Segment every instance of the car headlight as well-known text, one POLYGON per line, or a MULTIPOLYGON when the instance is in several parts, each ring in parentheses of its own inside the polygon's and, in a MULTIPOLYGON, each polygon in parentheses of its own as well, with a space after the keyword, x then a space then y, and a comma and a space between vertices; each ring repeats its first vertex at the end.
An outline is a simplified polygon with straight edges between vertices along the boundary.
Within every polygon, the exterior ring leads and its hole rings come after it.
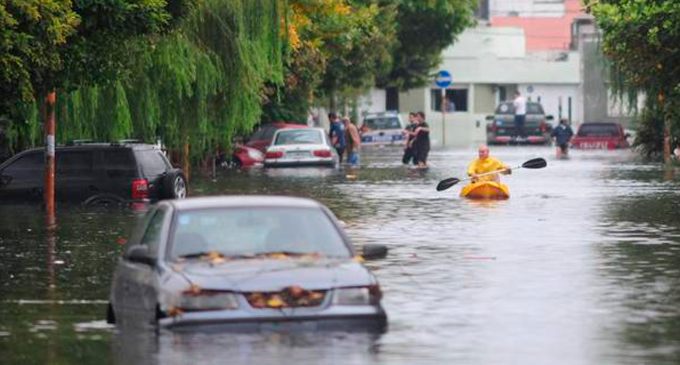
POLYGON ((187 292, 182 293, 178 307, 179 309, 189 311, 212 310, 229 310, 238 308, 238 302, 235 293, 215 292, 207 292, 203 291, 198 293, 187 292))
POLYGON ((335 289, 332 302, 333 305, 370 305, 379 304, 381 297, 381 292, 380 287, 376 285, 377 286, 349 288, 343 288, 335 289))
POLYGON ((259 160, 264 159, 264 156, 260 151, 252 149, 248 149, 247 151, 248 157, 255 160, 259 160))

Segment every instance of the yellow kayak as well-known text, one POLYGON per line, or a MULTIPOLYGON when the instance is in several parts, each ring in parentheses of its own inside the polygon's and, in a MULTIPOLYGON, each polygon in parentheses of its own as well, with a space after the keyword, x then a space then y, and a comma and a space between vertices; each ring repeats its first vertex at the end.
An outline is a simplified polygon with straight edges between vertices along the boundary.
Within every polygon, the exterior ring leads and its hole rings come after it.
POLYGON ((461 196, 472 199, 509 199, 509 190, 507 186, 499 182, 487 181, 482 182, 471 183, 462 188, 461 196))

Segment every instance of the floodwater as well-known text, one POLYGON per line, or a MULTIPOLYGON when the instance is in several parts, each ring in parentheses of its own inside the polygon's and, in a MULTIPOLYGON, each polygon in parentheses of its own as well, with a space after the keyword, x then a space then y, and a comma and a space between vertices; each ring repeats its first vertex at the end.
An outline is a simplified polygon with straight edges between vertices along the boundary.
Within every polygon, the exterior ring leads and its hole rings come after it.
POLYGON ((212 178, 195 179, 192 183, 192 195, 233 194, 280 194, 311 197, 327 204, 346 225, 354 244, 381 243, 391 247, 388 258, 367 263, 381 281, 390 328, 383 334, 322 333, 301 331, 246 334, 216 333, 122 333, 104 323, 105 309, 113 266, 124 248, 123 241, 142 213, 131 209, 109 208, 59 207, 57 230, 46 230, 39 207, 0 204, 0 364, 215 364, 220 363, 263 364, 678 364, 680 351, 680 169, 665 169, 657 164, 638 162, 630 151, 573 151, 570 160, 554 160, 552 147, 494 147, 491 154, 514 166, 534 157, 546 157, 549 166, 539 170, 520 169, 503 179, 510 187, 511 199, 504 201, 471 201, 457 197, 462 183, 440 193, 434 189, 439 179, 464 176, 466 163, 477 153, 473 148, 434 150, 427 171, 401 167, 398 149, 364 150, 361 169, 299 169, 224 171, 212 178))

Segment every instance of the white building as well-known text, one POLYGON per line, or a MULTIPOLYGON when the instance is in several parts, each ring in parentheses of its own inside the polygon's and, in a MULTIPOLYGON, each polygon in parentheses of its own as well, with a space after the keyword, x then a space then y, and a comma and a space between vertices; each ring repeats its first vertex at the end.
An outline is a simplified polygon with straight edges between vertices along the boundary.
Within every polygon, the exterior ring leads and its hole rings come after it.
MULTIPOLYGON (((465 146, 486 141, 486 117, 493 114, 499 102, 511 99, 514 91, 518 90, 528 99, 540 102, 548 115, 553 115, 555 119, 566 118, 578 123, 581 119, 582 109, 579 103, 580 69, 580 56, 577 52, 527 53, 525 49, 526 40, 523 29, 515 27, 492 27, 483 26, 467 30, 458 37, 458 41, 442 53, 443 61, 439 68, 452 74, 453 82, 446 90, 446 96, 455 102, 455 111, 442 114, 440 106, 442 91, 433 81, 427 88, 414 89, 399 95, 400 112, 406 114, 410 111, 424 110, 432 130, 431 137, 434 144, 442 145, 465 146)), ((364 110, 376 111, 384 109, 384 91, 374 90, 368 98, 363 99, 361 104, 364 110)))

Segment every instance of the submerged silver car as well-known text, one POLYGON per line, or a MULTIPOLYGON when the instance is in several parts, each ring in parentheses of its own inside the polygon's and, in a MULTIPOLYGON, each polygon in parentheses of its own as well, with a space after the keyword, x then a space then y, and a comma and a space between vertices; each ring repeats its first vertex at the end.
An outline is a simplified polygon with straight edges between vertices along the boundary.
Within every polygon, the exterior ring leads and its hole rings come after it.
MULTIPOLYGON (((376 278, 363 264, 334 215, 321 204, 310 199, 264 196, 236 196, 196 198, 161 202, 152 209, 129 242, 127 249, 117 266, 113 278, 107 318, 109 322, 125 326, 155 326, 169 328, 228 326, 251 329, 271 328, 280 323, 304 323, 305 328, 358 329, 380 330, 386 327, 386 315, 380 303, 382 294, 376 278)), ((382 257, 388 252, 384 245, 366 245, 363 258, 382 257)))
POLYGON ((300 129, 281 129, 277 130, 273 137, 271 144, 267 149, 264 162, 265 167, 286 167, 309 166, 320 166, 335 167, 338 163, 339 158, 335 150, 332 146, 326 133, 322 128, 302 128, 300 129))

